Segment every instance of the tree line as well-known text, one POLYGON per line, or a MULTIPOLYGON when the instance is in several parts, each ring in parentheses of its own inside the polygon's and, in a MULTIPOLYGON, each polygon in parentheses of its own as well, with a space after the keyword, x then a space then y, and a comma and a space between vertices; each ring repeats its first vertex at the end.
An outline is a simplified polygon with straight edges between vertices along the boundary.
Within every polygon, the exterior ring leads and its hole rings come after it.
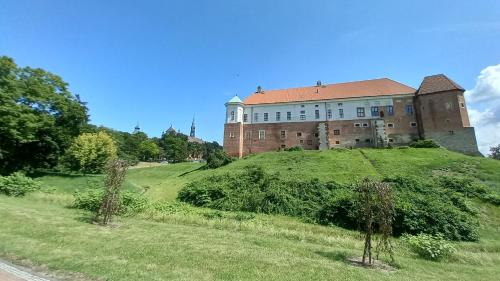
POLYGON ((19 67, 12 58, 0 55, 0 174, 8 174, 20 170, 64 168, 93 173, 102 172, 106 162, 111 157, 117 157, 126 161, 130 166, 142 161, 158 161, 181 162, 190 159, 209 159, 211 154, 218 154, 223 149, 217 142, 205 143, 188 142, 187 135, 174 132, 166 132, 160 137, 149 137, 143 132, 128 133, 90 124, 87 104, 81 100, 79 95, 72 94, 68 89, 68 84, 60 76, 39 68, 19 67))

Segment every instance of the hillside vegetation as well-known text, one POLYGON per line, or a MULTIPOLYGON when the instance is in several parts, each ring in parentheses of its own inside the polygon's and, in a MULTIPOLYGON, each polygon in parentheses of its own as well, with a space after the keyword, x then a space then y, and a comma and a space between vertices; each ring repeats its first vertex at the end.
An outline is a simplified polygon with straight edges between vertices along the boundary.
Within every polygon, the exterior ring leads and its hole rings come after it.
POLYGON ((301 217, 247 213, 200 208, 176 202, 178 191, 190 183, 203 180, 210 176, 240 175, 253 166, 261 166, 266 173, 275 174, 289 182, 315 180, 348 184, 368 176, 382 180, 387 177, 410 176, 425 179, 438 175, 470 177, 484 184, 492 194, 498 195, 500 191, 500 161, 476 157, 471 157, 441 149, 365 149, 359 150, 275 152, 250 156, 214 170, 204 170, 201 164, 185 163, 129 170, 125 185, 126 190, 143 193, 155 202, 152 208, 132 217, 120 217, 114 227, 106 228, 90 224, 91 213, 69 208, 76 190, 84 190, 103 176, 91 176, 48 174, 41 176, 42 190, 20 198, 0 196, 0 256, 23 263, 46 266, 51 270, 61 270, 60 274, 79 273, 91 279, 114 280, 434 280, 490 280, 499 275, 500 249, 500 208, 479 198, 469 197, 468 202, 477 214, 479 242, 453 242, 457 252, 449 259, 438 263, 418 258, 402 240, 395 239, 398 269, 390 272, 354 267, 345 262, 346 257, 361 256, 362 237, 358 232, 334 226, 324 226, 305 222, 301 217))

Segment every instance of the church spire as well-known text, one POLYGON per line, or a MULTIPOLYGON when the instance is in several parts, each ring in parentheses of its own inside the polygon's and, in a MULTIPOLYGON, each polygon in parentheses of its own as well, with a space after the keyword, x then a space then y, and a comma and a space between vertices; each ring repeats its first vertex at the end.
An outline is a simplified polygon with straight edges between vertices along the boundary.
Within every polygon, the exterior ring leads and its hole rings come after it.
POLYGON ((195 137, 195 120, 193 116, 192 126, 191 124, 190 138, 191 137, 195 137))
POLYGON ((133 133, 137 133, 141 131, 140 130, 139 124, 138 122, 134 129, 133 133))

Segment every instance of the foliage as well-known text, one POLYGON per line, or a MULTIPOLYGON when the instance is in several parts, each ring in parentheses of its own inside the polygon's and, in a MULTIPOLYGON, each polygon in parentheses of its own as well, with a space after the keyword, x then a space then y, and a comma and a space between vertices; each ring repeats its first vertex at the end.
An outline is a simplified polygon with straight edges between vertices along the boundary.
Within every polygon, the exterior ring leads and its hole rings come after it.
POLYGON ((0 192, 8 196, 24 196, 26 193, 38 190, 41 188, 41 183, 38 181, 32 179, 19 172, 16 172, 8 176, 0 176, 0 192))
POLYGON ((411 143, 410 144, 409 146, 413 148, 439 148, 440 146, 434 140, 430 139, 426 139, 422 140, 418 140, 411 143))
MULTIPOLYGON (((286 215, 300 217, 307 221, 325 224, 333 224, 351 229, 358 229, 360 224, 355 187, 350 184, 341 184, 333 182, 322 182, 316 179, 304 180, 297 179, 291 180, 285 179, 278 174, 269 173, 260 167, 251 166, 238 173, 215 175, 193 181, 185 186, 178 194, 178 199, 196 206, 207 207, 220 210, 255 212, 286 215)), ((395 201, 395 209, 393 229, 395 235, 400 235, 404 233, 416 234, 421 233, 437 234, 441 233, 449 240, 478 240, 478 225, 475 212, 469 208, 465 197, 460 193, 451 191, 433 182, 427 182, 417 178, 405 177, 393 177, 384 179, 393 189, 395 201)))
MULTIPOLYGON (((102 202, 104 194, 104 188, 85 188, 87 189, 76 191, 74 194, 74 200, 71 206, 74 208, 85 210, 93 212, 98 212, 102 202)), ((140 213, 147 209, 150 203, 149 199, 142 194, 136 192, 126 191, 120 194, 119 206, 117 214, 130 215, 140 213)))
POLYGON ((78 95, 72 95, 68 88, 68 84, 60 77, 43 69, 17 66, 13 59, 0 55, 0 174, 7 174, 24 168, 49 168, 56 165, 60 157, 70 145, 73 138, 79 135, 83 126, 88 122, 87 110, 85 103, 81 101, 78 95))
POLYGON ((285 151, 303 151, 303 148, 299 146, 295 146, 293 147, 288 147, 283 150, 285 151))
POLYGON ((411 249, 417 253, 420 257, 431 260, 438 261, 451 255, 456 251, 452 244, 448 242, 444 239, 442 235, 419 234, 415 236, 411 235, 407 235, 403 236, 403 240, 407 242, 411 249))
POLYGON ((149 161, 158 157, 160 153, 159 147, 158 147, 157 143, 153 140, 143 140, 139 145, 139 153, 141 157, 141 159, 145 161, 149 161))
POLYGON ((491 155, 490 153, 489 157, 493 159, 500 160, 500 144, 498 145, 490 148, 491 155))
POLYGON ((232 158, 226 154, 223 150, 216 150, 210 154, 209 155, 207 159, 207 161, 206 168, 213 169, 221 167, 230 163, 234 160, 232 158))
POLYGON ((119 212, 120 202, 120 194, 123 182, 124 182, 127 169, 126 163, 124 161, 116 159, 110 159, 106 165, 106 172, 105 189, 99 209, 95 217, 95 221, 96 221, 103 225, 108 225, 111 221, 113 216, 119 212))
POLYGON ((165 132, 161 137, 159 141, 160 145, 164 151, 166 159, 171 162, 176 163, 182 162, 186 160, 188 156, 188 147, 187 136, 179 133, 173 132, 165 132))
POLYGON ((84 133, 76 138, 66 154, 65 161, 71 169, 80 171, 86 173, 102 173, 107 162, 111 159, 116 157, 117 151, 114 141, 107 133, 101 131, 97 133, 84 133))

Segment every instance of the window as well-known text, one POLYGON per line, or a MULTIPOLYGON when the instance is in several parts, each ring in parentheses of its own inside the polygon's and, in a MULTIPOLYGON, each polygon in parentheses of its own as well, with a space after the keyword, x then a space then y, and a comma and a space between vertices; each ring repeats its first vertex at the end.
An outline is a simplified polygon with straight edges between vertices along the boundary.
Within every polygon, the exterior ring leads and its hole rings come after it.
POLYGON ((336 135, 340 135, 340 130, 339 129, 335 129, 334 131, 333 129, 333 134, 336 135))
POLYGON ((391 138, 389 138, 388 141, 389 143, 393 143, 395 141, 391 138))
POLYGON ((280 138, 282 139, 286 139, 286 131, 284 130, 283 129, 280 133, 280 138))
POLYGON ((410 125, 412 127, 417 127, 417 123, 415 122, 411 122, 410 125))
POLYGON ((319 105, 315 105, 316 108, 320 106, 319 105))
POLYGON ((265 138, 265 130, 259 130, 259 138, 260 140, 264 140, 265 138))
POLYGON ((233 111, 231 111, 230 115, 231 113, 231 121, 234 121, 235 119, 235 112, 233 111))
POLYGON ((292 118, 291 112, 287 112, 287 120, 291 120, 292 118))
POLYGON ((360 142, 360 139, 355 139, 355 142, 358 143, 360 142))
POLYGON ((335 144, 340 144, 340 142, 341 141, 337 140, 336 139, 335 144))
POLYGON ((388 116, 393 116, 394 114, 394 110, 392 105, 390 106, 386 106, 386 109, 388 116))
POLYGON ((264 121, 268 121, 268 113, 264 113, 264 121))
POLYGON ((368 123, 363 123, 362 126, 365 127, 369 127, 368 123))
POLYGON ((320 117, 320 111, 319 110, 315 110, 315 119, 319 119, 320 117))
POLYGON ((307 145, 312 145, 312 140, 307 140, 307 145))
POLYGON ((243 122, 248 122, 248 114, 244 114, 243 117, 243 122))
POLYGON ((380 115, 379 108, 378 106, 372 106, 371 109, 371 116, 374 117, 378 117, 380 115))
POLYGON ((460 102, 460 106, 463 108, 465 108, 465 104, 462 102, 460 102))
POLYGON ((301 132, 297 132, 297 137, 301 137, 302 135, 302 133, 301 132))
POLYGON ((286 148, 286 145, 282 144, 281 147, 282 148, 286 148))
POLYGON ((411 104, 407 104, 405 107, 405 111, 407 115, 413 115, 413 106, 411 104))
POLYGON ((359 123, 354 123, 354 127, 361 127, 361 124, 359 123))
POLYGON ((258 122, 259 120, 259 114, 258 113, 254 113, 254 122, 258 122))
POLYGON ((338 103, 338 106, 341 107, 343 106, 343 103, 338 103))
POLYGON ((301 138, 300 143, 301 144, 303 144, 303 140, 301 138))
POLYGON ((230 138, 234 138, 235 136, 234 132, 229 132, 229 136, 230 138))
POLYGON ((343 109, 339 109, 339 118, 344 118, 344 114, 343 109))
POLYGON ((306 115, 302 114, 300 116, 300 120, 306 120, 306 115))
POLYGON ((366 143, 370 143, 371 141, 371 139, 365 139, 365 140, 366 143))
POLYGON ((331 109, 328 109, 327 112, 327 118, 330 119, 332 118, 332 113, 331 109))
POLYGON ((246 131, 245 134, 245 139, 251 139, 252 137, 252 131, 246 131))
POLYGON ((449 133, 450 135, 454 135, 454 131, 452 130, 450 130, 449 133))
POLYGON ((304 108, 305 106, 306 105, 301 105, 301 108, 304 108))
POLYGON ((365 117, 365 108, 361 107, 358 107, 357 110, 357 117, 365 117))
POLYGON ((276 121, 280 121, 281 117, 281 113, 280 112, 276 112, 276 121))
POLYGON ((301 114, 305 114, 305 110, 301 110, 300 113, 301 114))
POLYGON ((394 128, 394 124, 392 123, 387 123, 387 127, 390 128, 394 128))
POLYGON ((320 135, 317 133, 315 133, 314 136, 317 137, 320 135))

